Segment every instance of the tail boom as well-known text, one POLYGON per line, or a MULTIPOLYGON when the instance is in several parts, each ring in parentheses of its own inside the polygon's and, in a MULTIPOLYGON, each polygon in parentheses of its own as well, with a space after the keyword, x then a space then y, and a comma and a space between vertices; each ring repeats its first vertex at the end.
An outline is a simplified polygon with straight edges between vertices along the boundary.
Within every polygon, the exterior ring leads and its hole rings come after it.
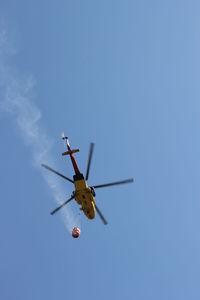
POLYGON ((79 175, 80 173, 78 166, 75 159, 73 155, 73 153, 75 153, 79 152, 79 149, 71 149, 68 137, 65 136, 63 132, 62 137, 62 139, 67 141, 66 142, 66 143, 68 151, 62 153, 63 156, 67 155, 71 155, 70 156, 74 170, 76 175, 79 175))

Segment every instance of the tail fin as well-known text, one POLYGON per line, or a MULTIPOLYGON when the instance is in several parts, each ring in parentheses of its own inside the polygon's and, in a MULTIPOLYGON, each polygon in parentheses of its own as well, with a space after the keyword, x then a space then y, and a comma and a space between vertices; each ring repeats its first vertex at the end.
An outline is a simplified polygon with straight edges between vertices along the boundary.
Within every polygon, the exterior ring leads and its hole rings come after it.
POLYGON ((66 142, 66 143, 68 147, 70 147, 69 140, 67 136, 66 137, 63 131, 62 135, 62 139, 67 141, 66 142))
POLYGON ((63 131, 62 136, 63 141, 64 139, 68 139, 67 135, 66 137, 63 131))
POLYGON ((79 149, 72 149, 74 150, 63 152, 62 154, 63 156, 68 155, 79 152, 79 149))
POLYGON ((65 135, 63 131, 62 135, 62 139, 65 140, 66 140, 66 144, 67 144, 68 151, 62 153, 63 156, 68 155, 70 155, 74 153, 79 152, 79 149, 75 149, 71 150, 68 137, 66 136, 65 135))

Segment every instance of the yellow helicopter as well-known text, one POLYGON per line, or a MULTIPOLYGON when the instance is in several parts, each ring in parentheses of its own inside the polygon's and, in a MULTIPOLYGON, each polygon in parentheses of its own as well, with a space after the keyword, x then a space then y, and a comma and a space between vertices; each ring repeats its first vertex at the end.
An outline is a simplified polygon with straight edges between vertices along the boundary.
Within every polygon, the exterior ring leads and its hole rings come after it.
POLYGON ((100 188, 129 183, 131 183, 134 181, 132 178, 120 181, 98 185, 88 186, 87 181, 88 180, 91 163, 94 147, 94 143, 91 143, 90 146, 88 161, 86 174, 85 178, 80 172, 73 154, 80 151, 77 149, 71 149, 68 137, 66 137, 63 132, 62 139, 66 141, 67 151, 61 154, 64 156, 68 155, 70 156, 75 173, 73 180, 67 177, 53 169, 46 164, 42 164, 41 166, 61 177, 74 184, 75 189, 72 193, 71 197, 58 207, 51 212, 51 215, 53 215, 64 206, 74 199, 75 199, 78 205, 81 205, 81 209, 89 220, 96 218, 95 217, 95 211, 96 211, 105 225, 107 224, 107 222, 103 215, 96 204, 95 199, 95 189, 100 188))

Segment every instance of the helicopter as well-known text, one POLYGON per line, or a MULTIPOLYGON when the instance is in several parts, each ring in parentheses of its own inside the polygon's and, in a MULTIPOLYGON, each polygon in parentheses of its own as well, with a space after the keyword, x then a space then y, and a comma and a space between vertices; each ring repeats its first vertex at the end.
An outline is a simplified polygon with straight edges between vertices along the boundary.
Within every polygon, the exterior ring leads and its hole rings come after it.
POLYGON ((70 202, 75 199, 76 203, 81 206, 80 210, 82 210, 86 217, 90 220, 95 219, 95 211, 97 213, 104 224, 109 224, 98 207, 95 200, 96 192, 95 194, 95 189, 107 187, 124 184, 130 183, 134 182, 133 178, 128 179, 109 183, 98 185, 89 186, 87 183, 89 176, 90 169, 94 148, 94 143, 90 143, 89 155, 88 160, 86 173, 85 177, 79 170, 78 166, 74 157, 74 153, 79 152, 79 149, 71 149, 68 137, 63 133, 61 138, 66 141, 67 151, 63 152, 62 155, 63 156, 69 155, 74 169, 75 175, 73 176, 73 180, 58 172, 45 164, 41 164, 41 166, 66 180, 74 185, 75 190, 72 193, 71 197, 62 204, 56 208, 50 213, 53 215, 70 202))

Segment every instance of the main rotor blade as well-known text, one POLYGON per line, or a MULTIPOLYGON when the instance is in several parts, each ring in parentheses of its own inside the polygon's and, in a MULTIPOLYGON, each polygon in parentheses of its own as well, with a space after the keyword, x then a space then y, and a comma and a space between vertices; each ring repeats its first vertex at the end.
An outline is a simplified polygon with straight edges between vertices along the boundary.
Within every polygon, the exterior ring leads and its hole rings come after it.
POLYGON ((72 179, 71 181, 71 179, 56 171, 50 167, 45 164, 41 164, 41 166, 52 172, 65 179, 72 183, 74 183, 72 179))
POLYGON ((64 206, 72 200, 74 199, 74 196, 72 196, 61 205, 55 209, 51 212, 51 215, 53 215, 64 206))
POLYGON ((88 161, 86 175, 86 180, 88 180, 90 168, 92 158, 94 147, 94 143, 90 143, 90 147, 88 161))
POLYGON ((134 179, 132 178, 130 179, 128 179, 120 181, 109 183, 100 185, 92 186, 92 187, 96 189, 97 188, 109 187, 110 186, 119 185, 123 184, 130 183, 134 182, 134 179))
POLYGON ((99 209, 95 203, 95 206, 96 210, 99 215, 99 216, 104 224, 105 225, 109 224, 108 223, 99 209))

